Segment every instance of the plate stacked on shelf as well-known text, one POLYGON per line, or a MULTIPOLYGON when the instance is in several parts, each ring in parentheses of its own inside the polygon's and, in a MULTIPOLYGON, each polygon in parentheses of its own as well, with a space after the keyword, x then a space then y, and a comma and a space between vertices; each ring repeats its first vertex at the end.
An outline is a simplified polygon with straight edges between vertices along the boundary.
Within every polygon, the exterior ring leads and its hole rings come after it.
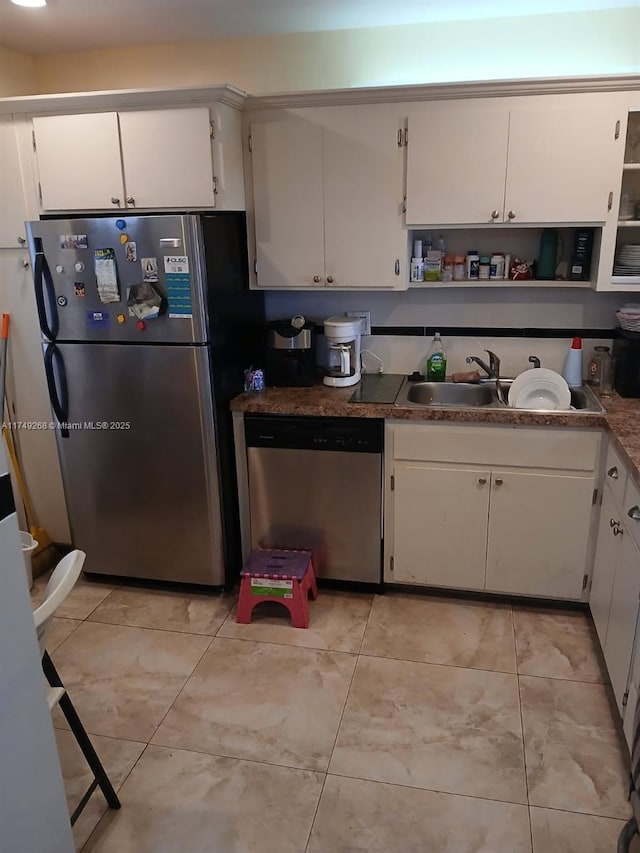
POLYGON ((640 332, 640 306, 636 304, 628 304, 616 311, 616 316, 620 325, 624 330, 636 332, 640 332))
POLYGON ((640 244, 627 244, 618 248, 615 257, 613 274, 616 276, 640 276, 640 244))
POLYGON ((543 411, 566 410, 571 407, 571 395, 569 387, 564 378, 557 372, 542 368, 533 368, 523 372, 514 380, 509 391, 509 405, 514 408, 543 411))

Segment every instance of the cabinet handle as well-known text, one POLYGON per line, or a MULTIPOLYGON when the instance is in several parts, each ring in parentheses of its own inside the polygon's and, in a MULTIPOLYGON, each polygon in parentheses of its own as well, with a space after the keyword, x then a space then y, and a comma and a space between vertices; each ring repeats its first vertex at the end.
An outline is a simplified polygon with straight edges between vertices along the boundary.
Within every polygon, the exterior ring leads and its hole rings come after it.
POLYGON ((634 519, 632 520, 640 521, 640 506, 636 505, 629 509, 627 514, 629 518, 634 519))
POLYGON ((17 239, 18 244, 22 246, 23 245, 26 243, 26 238, 19 236, 17 239))
POLYGON ((135 198, 132 196, 127 196, 126 198, 126 202, 128 205, 135 206, 135 198))
POLYGON ((334 278, 331 276, 327 276, 327 283, 330 284, 334 283, 334 278))
POLYGON ((612 466, 607 472, 607 476, 613 479, 618 479, 618 470, 616 466, 612 466))
POLYGON ((610 192, 608 196, 607 211, 609 211, 612 209, 613 199, 613 192, 610 192))
POLYGON ((111 197, 111 203, 114 205, 119 205, 120 203, 120 199, 117 197, 111 197))
POLYGON ((395 264, 395 275, 398 276, 400 275, 400 260, 398 259, 396 259, 395 264))
POLYGON ((491 212, 491 218, 492 220, 496 220, 499 218, 500 214, 499 210, 496 209, 491 212))
POLYGON ((516 212, 512 210, 510 210, 507 215, 509 220, 512 220, 516 218, 516 212))
POLYGON ((313 277, 313 281, 314 283, 318 283, 321 281, 321 277, 318 275, 314 275, 313 277))
POLYGON ((496 486, 501 486, 503 483, 503 479, 499 478, 495 478, 494 482, 496 486))
POLYGON ((610 521, 610 528, 612 528, 612 529, 616 526, 617 522, 616 523, 615 519, 611 518, 610 521))
POLYGON ((624 531, 622 527, 618 524, 616 524, 616 525, 613 529, 613 534, 614 536, 623 535, 624 531))
POLYGON ((487 482, 486 478, 478 478, 478 483, 481 485, 485 485, 487 482))

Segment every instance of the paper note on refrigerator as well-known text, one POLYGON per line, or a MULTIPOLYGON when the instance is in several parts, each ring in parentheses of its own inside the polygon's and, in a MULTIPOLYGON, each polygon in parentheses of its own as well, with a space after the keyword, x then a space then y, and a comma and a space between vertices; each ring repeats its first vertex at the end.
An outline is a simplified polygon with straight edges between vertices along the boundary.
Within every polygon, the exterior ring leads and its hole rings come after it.
POLYGON ((98 292, 100 301, 104 304, 121 302, 118 284, 115 257, 115 251, 111 248, 96 249, 94 253, 94 265, 98 292))

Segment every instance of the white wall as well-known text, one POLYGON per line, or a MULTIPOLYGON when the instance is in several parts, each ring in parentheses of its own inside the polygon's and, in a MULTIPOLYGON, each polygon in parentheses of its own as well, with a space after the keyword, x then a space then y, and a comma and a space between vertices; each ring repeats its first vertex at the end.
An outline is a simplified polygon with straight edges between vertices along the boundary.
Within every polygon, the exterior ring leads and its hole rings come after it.
MULTIPOLYGON (((560 371, 570 339, 506 337, 492 337, 491 328, 570 329, 579 335, 581 329, 610 329, 616 326, 614 310, 626 300, 624 294, 600 294, 589 290, 517 289, 467 288, 458 290, 411 289, 401 293, 334 293, 270 292, 266 294, 266 311, 268 319, 287 318, 299 313, 319 322, 332 315, 352 310, 370 310, 372 326, 480 327, 484 332, 476 336, 449 337, 446 342, 449 372, 469 369, 465 363, 466 355, 482 355, 485 348, 493 349, 502 360, 503 376, 513 376, 530 366, 526 360, 530 354, 538 355, 547 367, 560 371)), ((403 336, 399 330, 392 335, 376 335, 366 338, 363 345, 383 359, 386 372, 408 373, 421 368, 430 342, 429 337, 403 336)), ((585 363, 595 344, 609 344, 610 340, 591 340, 584 341, 585 363)), ((377 370, 376 360, 365 357, 365 363, 373 373, 377 370)))
POLYGON ((623 73, 640 70, 640 50, 637 35, 640 25, 640 8, 627 8, 589 12, 450 22, 224 40, 153 45, 37 56, 34 60, 39 93, 120 88, 185 86, 228 82, 253 94, 332 88, 451 81, 623 73))
POLYGON ((33 58, 23 53, 0 46, 0 96, 27 94, 36 92, 38 83, 36 76, 33 58))
MULTIPOLYGON (((0 521, 0 763, 0 849, 9 853, 71 853, 75 848, 72 838, 60 767, 56 749, 51 718, 46 701, 45 686, 31 608, 27 580, 19 542, 16 517, 14 513, 0 521)), ((4 448, 0 443, 0 474, 7 470, 4 448)))

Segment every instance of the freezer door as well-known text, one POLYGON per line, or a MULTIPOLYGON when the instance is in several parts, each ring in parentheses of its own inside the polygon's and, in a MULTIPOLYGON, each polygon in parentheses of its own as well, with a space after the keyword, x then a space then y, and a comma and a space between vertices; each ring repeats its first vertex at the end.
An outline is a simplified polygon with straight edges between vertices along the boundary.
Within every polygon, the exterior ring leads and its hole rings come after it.
POLYGON ((27 223, 27 229, 41 329, 45 338, 78 341, 166 343, 203 342, 207 340, 202 272, 203 260, 199 242, 199 220, 192 216, 164 215, 160 216, 47 220, 27 223), (143 318, 145 327, 140 329, 127 301, 142 288, 152 288, 160 297, 159 316, 143 318))
POLYGON ((68 385, 68 437, 56 431, 73 544, 87 552, 85 571, 93 573, 221 586, 225 581, 216 455, 207 347, 60 344, 50 366, 55 386, 68 385))

